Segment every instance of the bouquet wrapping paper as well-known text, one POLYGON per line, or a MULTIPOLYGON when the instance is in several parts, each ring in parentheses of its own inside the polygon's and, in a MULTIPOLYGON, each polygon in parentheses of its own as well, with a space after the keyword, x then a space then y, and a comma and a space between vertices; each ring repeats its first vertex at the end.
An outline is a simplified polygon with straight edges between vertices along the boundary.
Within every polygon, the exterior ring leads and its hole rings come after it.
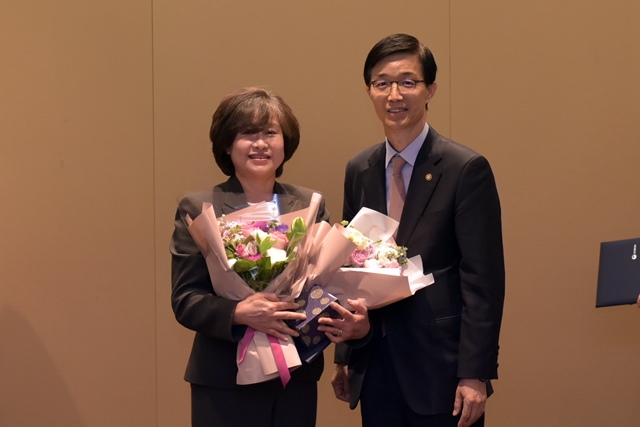
MULTIPOLYGON (((237 384, 251 384, 265 381, 280 377, 285 386, 290 377, 289 371, 302 365, 293 340, 283 341, 248 327, 245 335, 238 345, 237 358, 238 371, 237 384)), ((185 218, 189 230, 205 259, 214 290, 217 295, 234 300, 242 300, 255 293, 232 268, 229 264, 218 225, 218 220, 211 204, 204 202, 201 214, 194 219, 189 217, 185 218)), ((296 253, 294 260, 289 263, 282 273, 269 283, 263 292, 272 292, 278 295, 284 300, 292 300, 300 294, 305 283, 310 250, 313 246, 314 233, 320 228, 314 223, 322 196, 314 192, 308 208, 280 216, 279 220, 288 226, 297 217, 302 217, 307 227, 307 233, 295 249, 296 253)), ((257 204, 224 216, 227 221, 258 221, 273 218, 265 218, 265 210, 263 205, 257 204)))
POLYGON ((382 213, 363 207, 346 228, 336 223, 326 234, 322 241, 316 238, 313 242, 314 246, 310 253, 310 269, 307 281, 320 286, 336 297, 343 306, 348 308, 347 299, 364 299, 366 306, 370 309, 376 309, 411 296, 417 291, 434 283, 434 279, 431 273, 424 275, 421 257, 418 255, 408 259, 407 265, 402 268, 342 268, 356 248, 356 244, 349 239, 350 233, 349 228, 354 228, 373 241, 379 240, 395 244, 392 237, 399 223, 382 213))
POLYGON ((322 316, 337 317, 337 313, 328 305, 333 301, 338 302, 346 308, 350 309, 346 299, 363 299, 368 309, 376 309, 411 296, 417 291, 435 282, 432 273, 424 275, 420 255, 407 259, 407 265, 401 268, 344 268, 357 246, 350 238, 352 232, 349 228, 356 229, 372 241, 381 241, 396 245, 392 237, 399 223, 387 216, 367 208, 362 208, 347 229, 338 223, 332 227, 325 222, 314 225, 309 243, 305 290, 297 301, 307 314, 307 320, 297 324, 302 337, 295 338, 296 345, 303 360, 312 360, 331 343, 324 333, 317 331, 318 319, 322 316), (315 290, 321 300, 311 305, 307 302, 315 290), (318 289, 322 290, 322 294, 318 293, 318 289))

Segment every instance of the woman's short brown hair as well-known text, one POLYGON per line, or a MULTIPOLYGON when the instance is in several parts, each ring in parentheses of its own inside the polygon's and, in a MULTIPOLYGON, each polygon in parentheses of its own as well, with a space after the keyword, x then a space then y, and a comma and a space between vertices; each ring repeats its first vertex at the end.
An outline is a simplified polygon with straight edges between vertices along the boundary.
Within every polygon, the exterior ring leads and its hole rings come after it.
POLYGON ((281 97, 265 89, 254 87, 250 87, 237 90, 223 98, 213 116, 210 131, 210 139, 212 143, 212 150, 217 164, 225 175, 231 176, 235 174, 235 170, 230 154, 228 154, 238 133, 253 133, 261 130, 273 120, 277 121, 283 131, 284 147, 284 162, 277 168, 276 177, 282 176, 283 164, 291 158, 299 145, 300 135, 299 124, 290 107, 285 103, 281 97))

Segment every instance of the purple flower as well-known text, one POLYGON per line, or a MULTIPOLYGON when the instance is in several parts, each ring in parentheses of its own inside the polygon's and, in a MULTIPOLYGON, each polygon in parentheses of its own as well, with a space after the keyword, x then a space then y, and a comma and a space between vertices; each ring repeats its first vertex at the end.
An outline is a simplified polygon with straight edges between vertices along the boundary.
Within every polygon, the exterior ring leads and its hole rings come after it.
POLYGON ((275 227, 275 231, 282 232, 280 233, 285 233, 290 228, 285 224, 281 224, 275 227))
POLYGON ((266 221, 257 221, 252 224, 253 228, 256 228, 261 230, 264 232, 268 232, 268 222, 266 221))

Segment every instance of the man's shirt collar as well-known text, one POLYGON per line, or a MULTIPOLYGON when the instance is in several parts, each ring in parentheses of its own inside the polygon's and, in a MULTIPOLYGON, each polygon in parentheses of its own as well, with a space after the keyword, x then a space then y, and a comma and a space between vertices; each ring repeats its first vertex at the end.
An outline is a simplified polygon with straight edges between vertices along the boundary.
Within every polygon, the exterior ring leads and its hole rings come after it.
POLYGON ((425 125, 423 130, 414 141, 413 141, 400 153, 399 153, 392 147, 387 138, 385 138, 386 142, 385 144, 386 148, 386 152, 385 167, 388 167, 389 163, 393 157, 397 154, 399 154, 403 157, 405 161, 413 167, 415 163, 418 154, 425 140, 429 130, 429 125, 425 121, 425 125))

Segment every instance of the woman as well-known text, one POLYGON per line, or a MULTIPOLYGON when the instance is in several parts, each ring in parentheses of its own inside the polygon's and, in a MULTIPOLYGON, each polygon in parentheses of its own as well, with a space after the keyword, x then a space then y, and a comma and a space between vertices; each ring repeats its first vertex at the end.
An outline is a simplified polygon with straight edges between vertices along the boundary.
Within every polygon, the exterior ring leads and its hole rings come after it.
MULTIPOLYGON (((183 221, 187 213, 194 219, 200 213, 203 202, 211 202, 217 215, 227 214, 253 203, 268 201, 281 214, 308 207, 313 190, 277 182, 276 178, 282 174, 283 164, 291 158, 299 143, 299 125, 291 110, 279 96, 260 88, 244 88, 226 96, 214 113, 210 133, 214 157, 221 170, 231 178, 212 189, 189 195, 180 202, 171 243, 172 265, 172 306, 178 322, 196 333, 185 377, 192 389, 192 426, 315 426, 318 382, 324 367, 322 356, 292 372, 292 378, 285 389, 279 379, 257 384, 240 386, 236 384, 236 349, 248 326, 281 339, 298 334, 284 323, 285 319, 303 319, 304 315, 292 311, 298 307, 294 302, 280 302, 275 294, 257 293, 242 301, 234 301, 216 295, 204 260, 183 221)), ((329 216, 322 201, 316 220, 328 220, 329 216)))

